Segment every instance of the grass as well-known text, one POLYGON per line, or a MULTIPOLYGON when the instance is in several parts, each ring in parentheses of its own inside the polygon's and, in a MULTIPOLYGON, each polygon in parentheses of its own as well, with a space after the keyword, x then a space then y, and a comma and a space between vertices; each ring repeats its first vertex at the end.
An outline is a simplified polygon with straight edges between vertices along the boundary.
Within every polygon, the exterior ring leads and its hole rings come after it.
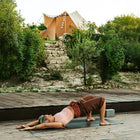
POLYGON ((40 91, 36 90, 30 89, 30 92, 38 92, 40 91))
POLYGON ((60 89, 65 89, 65 87, 60 87, 60 89))
POLYGON ((15 92, 24 92, 21 90, 15 90, 15 92))
POLYGON ((58 89, 54 90, 57 92, 61 92, 62 91, 58 89))

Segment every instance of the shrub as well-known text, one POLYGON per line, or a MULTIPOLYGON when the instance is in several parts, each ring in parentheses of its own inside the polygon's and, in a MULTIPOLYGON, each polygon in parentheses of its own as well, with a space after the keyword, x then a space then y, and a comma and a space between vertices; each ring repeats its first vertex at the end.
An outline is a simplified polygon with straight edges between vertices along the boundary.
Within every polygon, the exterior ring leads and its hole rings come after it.
POLYGON ((22 79, 25 79, 34 73, 34 69, 38 66, 40 66, 44 58, 44 43, 43 39, 39 36, 38 30, 34 29, 31 30, 28 26, 26 28, 22 26, 23 20, 20 16, 15 9, 16 7, 14 0, 1 0, 0 3, 0 79, 7 79, 15 75, 22 79))
POLYGON ((34 73, 34 69, 42 64, 42 62, 44 59, 45 54, 44 49, 44 40, 39 36, 41 35, 39 35, 37 30, 31 30, 30 28, 26 28, 24 29, 23 30, 23 39, 21 43, 22 43, 21 48, 22 52, 22 56, 19 57, 20 60, 22 64, 22 66, 20 66, 20 70, 21 69, 18 73, 19 77, 24 79, 26 78, 34 73))
POLYGON ((138 42, 134 42, 128 41, 130 42, 126 41, 128 42, 125 41, 124 45, 125 59, 125 65, 123 66, 123 70, 126 71, 140 71, 140 61, 139 63, 140 59, 140 43, 138 42))
POLYGON ((11 77, 11 75, 15 74, 16 61, 18 58, 18 54, 20 50, 19 51, 18 36, 22 31, 21 24, 23 20, 22 19, 16 11, 15 12, 16 5, 13 0, 1 0, 0 3, 0 79, 7 79, 11 77))
POLYGON ((55 71, 51 71, 50 74, 51 75, 45 75, 44 78, 46 81, 51 80, 63 80, 63 77, 62 77, 60 72, 56 70, 55 71))
POLYGON ((103 83, 104 83, 108 80, 111 80, 113 75, 117 74, 117 73, 121 68, 124 63, 124 54, 122 46, 121 46, 119 38, 116 36, 114 36, 110 38, 105 42, 104 47, 104 51, 102 51, 100 56, 99 63, 98 68, 99 66, 100 74, 101 78, 103 83))

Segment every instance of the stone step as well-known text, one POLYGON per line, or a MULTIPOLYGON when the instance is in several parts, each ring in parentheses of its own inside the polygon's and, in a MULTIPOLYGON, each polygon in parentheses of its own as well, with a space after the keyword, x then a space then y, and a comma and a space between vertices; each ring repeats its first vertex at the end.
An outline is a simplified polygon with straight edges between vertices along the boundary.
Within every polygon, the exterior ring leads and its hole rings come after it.
POLYGON ((54 50, 58 51, 61 50, 66 50, 64 48, 52 47, 46 47, 45 50, 49 50, 53 51, 54 50))
POLYGON ((47 64, 47 67, 50 69, 62 69, 67 65, 65 64, 54 64, 56 65, 52 64, 47 64))
POLYGON ((45 41, 45 44, 55 44, 59 41, 45 41))
POLYGON ((52 57, 54 56, 49 56, 48 55, 47 60, 68 60, 70 58, 67 56, 58 56, 52 57))
POLYGON ((64 59, 54 59, 50 60, 45 60, 45 63, 48 64, 64 64, 70 62, 68 60, 64 59))
POLYGON ((51 69, 51 68, 54 69, 52 68, 57 68, 61 69, 62 67, 62 70, 64 66, 68 63, 70 63, 69 57, 67 55, 65 47, 62 41, 56 41, 58 42, 50 41, 46 41, 45 43, 46 49, 45 47, 46 57, 45 63, 47 64, 47 67, 51 69))
POLYGON ((46 54, 46 59, 54 59, 60 57, 64 58, 62 57, 64 57, 68 59, 70 58, 66 55, 54 54, 46 54))
POLYGON ((59 41, 57 42, 52 42, 48 43, 50 42, 45 42, 45 46, 47 47, 51 46, 52 47, 64 47, 64 43, 63 43, 59 41))
POLYGON ((66 54, 64 50, 46 50, 44 51, 48 54, 62 54, 60 55, 64 54, 66 55, 66 54))

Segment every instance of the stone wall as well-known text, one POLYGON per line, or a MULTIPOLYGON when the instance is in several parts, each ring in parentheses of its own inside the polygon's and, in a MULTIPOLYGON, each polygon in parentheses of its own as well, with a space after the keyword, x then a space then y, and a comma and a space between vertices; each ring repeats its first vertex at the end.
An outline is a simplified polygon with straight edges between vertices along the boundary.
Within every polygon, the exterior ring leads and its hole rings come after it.
POLYGON ((63 69, 65 65, 68 65, 66 64, 70 63, 69 57, 67 55, 66 51, 65 46, 62 41, 46 41, 45 44, 45 50, 46 54, 45 63, 47 64, 47 68, 50 69, 63 69))

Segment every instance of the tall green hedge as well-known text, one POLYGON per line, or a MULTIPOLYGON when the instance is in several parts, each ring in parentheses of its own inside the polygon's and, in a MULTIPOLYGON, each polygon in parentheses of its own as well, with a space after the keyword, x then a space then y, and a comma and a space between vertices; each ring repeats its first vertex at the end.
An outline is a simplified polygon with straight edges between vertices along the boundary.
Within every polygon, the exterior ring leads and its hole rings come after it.
POLYGON ((16 66, 15 61, 19 58, 17 57, 18 51, 18 34, 22 31, 21 26, 22 20, 21 18, 15 10, 16 6, 16 5, 13 0, 1 0, 0 3, 0 78, 3 79, 8 78, 13 74, 15 73, 14 67, 16 66))
POLYGON ((104 44, 104 49, 101 53, 99 58, 99 62, 98 64, 99 68, 99 72, 103 83, 105 83, 107 81, 112 79, 113 75, 116 75, 117 73, 122 67, 124 63, 124 50, 118 37, 119 36, 113 36, 109 38, 108 39, 104 44))
POLYGON ((36 66, 40 65, 44 58, 44 45, 43 40, 39 35, 38 31, 34 30, 32 30, 28 27, 23 27, 23 20, 20 15, 15 9, 16 8, 16 4, 14 0, 1 0, 0 3, 0 79, 7 79, 13 76, 14 75, 20 78, 25 79, 29 76, 32 75, 36 66))

